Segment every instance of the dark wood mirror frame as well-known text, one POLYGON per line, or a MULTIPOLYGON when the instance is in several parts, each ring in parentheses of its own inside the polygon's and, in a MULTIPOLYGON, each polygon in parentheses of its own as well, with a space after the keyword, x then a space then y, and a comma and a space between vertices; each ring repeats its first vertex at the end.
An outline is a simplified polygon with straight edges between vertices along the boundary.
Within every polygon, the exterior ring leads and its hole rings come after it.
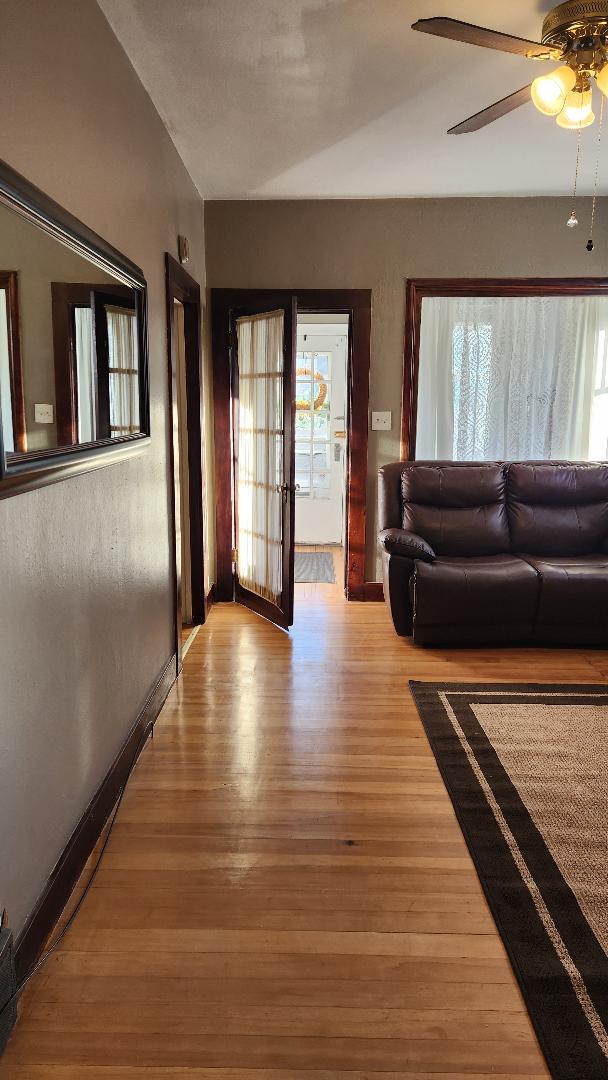
POLYGON ((139 411, 141 432, 88 443, 23 453, 5 453, 0 422, 0 499, 59 481, 70 476, 104 467, 143 450, 150 440, 147 313, 147 286, 142 270, 4 162, 0 161, 0 204, 12 209, 87 260, 113 276, 118 282, 135 290, 138 319, 138 339, 140 360, 139 411))
POLYGON ((421 313, 422 301, 425 297, 477 296, 481 297, 562 296, 608 295, 608 278, 553 278, 421 279, 407 279, 406 286, 404 355, 402 395, 401 460, 415 460, 421 313))

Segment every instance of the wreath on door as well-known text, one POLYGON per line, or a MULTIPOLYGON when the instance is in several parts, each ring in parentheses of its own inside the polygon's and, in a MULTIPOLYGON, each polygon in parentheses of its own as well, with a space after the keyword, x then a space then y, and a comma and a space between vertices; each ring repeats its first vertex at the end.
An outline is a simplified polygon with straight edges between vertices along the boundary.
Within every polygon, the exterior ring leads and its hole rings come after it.
MULTIPOLYGON (((310 368, 296 368, 296 375, 299 377, 312 377, 318 383, 318 391, 313 403, 313 410, 317 411, 321 409, 327 397, 327 386, 321 374, 317 372, 313 374, 310 368)), ((310 403, 304 399, 296 399, 295 406, 297 410, 309 411, 310 407, 310 403)))

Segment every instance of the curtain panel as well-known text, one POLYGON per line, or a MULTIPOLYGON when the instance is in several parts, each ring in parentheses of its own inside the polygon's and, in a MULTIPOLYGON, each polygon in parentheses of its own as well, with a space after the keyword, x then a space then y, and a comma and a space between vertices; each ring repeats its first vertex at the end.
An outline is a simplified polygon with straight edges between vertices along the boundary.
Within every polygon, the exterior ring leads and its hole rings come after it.
POLYGON ((280 604, 282 592, 282 495, 279 489, 283 479, 283 442, 284 434, 283 379, 284 364, 283 351, 283 311, 237 318, 238 362, 238 437, 237 486, 237 562, 239 582, 245 588, 275 603, 280 604))
POLYGON ((588 458, 595 367, 600 329, 608 324, 608 300, 601 297, 426 297, 422 300, 416 458, 461 460, 584 459, 588 458))

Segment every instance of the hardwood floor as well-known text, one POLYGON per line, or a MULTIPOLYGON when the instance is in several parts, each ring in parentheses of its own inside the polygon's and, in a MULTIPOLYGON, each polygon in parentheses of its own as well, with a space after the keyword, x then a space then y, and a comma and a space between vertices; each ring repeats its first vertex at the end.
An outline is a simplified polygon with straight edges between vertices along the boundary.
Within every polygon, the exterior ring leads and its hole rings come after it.
POLYGON ((607 681, 608 654, 554 650, 419 650, 394 635, 384 604, 346 604, 338 586, 297 586, 295 627, 288 635, 237 605, 216 605, 196 637, 130 785, 98 877, 70 933, 25 994, 18 1026, 0 1065, 1 1080, 337 1080, 538 1080, 549 1076, 408 690, 407 680, 607 681))

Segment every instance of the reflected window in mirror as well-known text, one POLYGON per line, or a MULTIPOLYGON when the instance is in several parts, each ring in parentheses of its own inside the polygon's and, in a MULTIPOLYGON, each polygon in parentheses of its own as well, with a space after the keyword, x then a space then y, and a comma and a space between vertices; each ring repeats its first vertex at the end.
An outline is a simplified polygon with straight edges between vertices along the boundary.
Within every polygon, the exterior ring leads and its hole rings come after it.
POLYGON ((132 289, 118 285, 106 285, 101 288, 93 282, 52 282, 51 286, 55 379, 57 435, 59 445, 72 445, 135 434, 140 431, 140 355, 137 298, 132 289))

